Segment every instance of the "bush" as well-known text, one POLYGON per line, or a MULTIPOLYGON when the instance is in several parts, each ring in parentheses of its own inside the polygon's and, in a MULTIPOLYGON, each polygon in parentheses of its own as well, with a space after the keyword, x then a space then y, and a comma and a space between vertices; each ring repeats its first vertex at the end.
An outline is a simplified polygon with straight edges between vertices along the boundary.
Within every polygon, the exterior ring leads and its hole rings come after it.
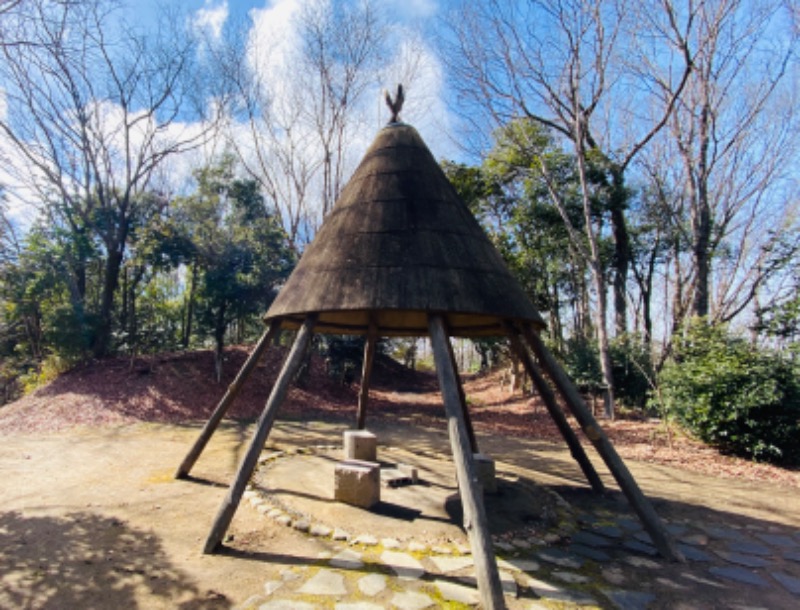
POLYGON ((572 380, 579 386, 598 387, 603 383, 598 347, 595 342, 580 336, 575 336, 567 339, 563 359, 565 370, 572 380))
POLYGON ((616 397, 628 406, 639 409, 645 409, 655 375, 653 368, 652 359, 648 350, 642 341, 641 336, 633 334, 614 338, 610 345, 610 353, 612 361, 612 375, 614 383, 616 397))
MULTIPOLYGON (((615 398, 629 407, 642 409, 646 407, 647 399, 653 377, 651 358, 637 335, 627 335, 612 339, 610 346, 610 354, 612 362, 612 375, 615 391, 615 398)), ((564 359, 565 369, 579 387, 598 388, 604 386, 598 347, 596 342, 577 337, 568 339, 564 359)))
POLYGON ((698 438, 726 452, 756 460, 785 464, 800 464, 800 379, 797 365, 772 351, 758 349, 742 339, 731 336, 725 326, 711 326, 703 322, 694 322, 676 343, 673 361, 666 364, 659 378, 661 407, 698 438))
POLYGON ((365 337, 356 336, 320 335, 318 351, 325 359, 328 375, 343 384, 353 383, 358 376, 362 365, 365 337))

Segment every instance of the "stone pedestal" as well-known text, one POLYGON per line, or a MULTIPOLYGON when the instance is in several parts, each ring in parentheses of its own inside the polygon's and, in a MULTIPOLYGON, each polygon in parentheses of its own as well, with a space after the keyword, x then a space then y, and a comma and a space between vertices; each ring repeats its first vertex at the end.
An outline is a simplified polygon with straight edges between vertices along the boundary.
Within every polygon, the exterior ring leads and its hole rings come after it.
POLYGON ((371 462, 377 461, 377 440, 374 434, 366 430, 348 430, 344 432, 344 455, 346 460, 357 460, 371 462))
POLYGON ((380 465, 374 462, 355 460, 345 460, 337 464, 335 468, 335 487, 334 494, 335 500, 348 504, 365 508, 369 508, 380 502, 380 465))
POLYGON ((492 494, 497 493, 497 487, 495 467, 495 463, 493 459, 481 453, 477 453, 473 455, 478 479, 482 486, 484 493, 492 494))

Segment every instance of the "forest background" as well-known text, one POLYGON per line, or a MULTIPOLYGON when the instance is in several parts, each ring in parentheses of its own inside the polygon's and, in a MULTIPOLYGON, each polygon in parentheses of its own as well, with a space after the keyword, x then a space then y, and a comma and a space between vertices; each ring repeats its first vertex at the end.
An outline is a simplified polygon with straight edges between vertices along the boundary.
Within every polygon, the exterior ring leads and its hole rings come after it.
MULTIPOLYGON (((221 376, 225 343, 250 341, 261 331, 261 318, 386 117, 381 91, 403 82, 407 99, 402 118, 417 127, 548 323, 546 339, 584 389, 605 394, 608 417, 620 406, 674 419, 711 444, 755 458, 797 465, 800 427, 800 274, 797 175, 799 5, 792 0, 617 0, 475 1, 305 0, 145 4, 107 0, 4 0, 0 5, 0 377, 2 403, 72 367, 109 356, 214 347, 217 379, 221 376)), ((357 367, 359 345, 340 337, 318 342, 334 368, 357 367)), ((502 340, 474 344, 484 367, 506 358, 502 340)), ((412 363, 416 342, 406 341, 385 346, 412 363)))

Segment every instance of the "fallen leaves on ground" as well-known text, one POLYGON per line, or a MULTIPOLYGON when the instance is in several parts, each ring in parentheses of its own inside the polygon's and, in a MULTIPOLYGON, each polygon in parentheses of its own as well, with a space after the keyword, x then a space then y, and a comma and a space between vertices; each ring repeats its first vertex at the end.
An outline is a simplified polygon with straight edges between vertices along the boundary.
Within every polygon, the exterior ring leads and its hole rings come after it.
MULTIPOLYGON (((146 421, 173 424, 205 421, 246 360, 249 349, 239 345, 226 350, 223 381, 216 383, 213 378, 213 355, 210 351, 164 354, 139 359, 114 358, 80 366, 12 404, 0 408, 0 435, 51 433, 78 426, 97 427, 146 421)), ((613 421, 599 420, 622 459, 645 461, 711 475, 800 487, 800 472, 723 455, 656 419, 622 417, 613 421)), ((510 436, 564 442, 539 398, 510 392, 503 384, 501 373, 465 377, 464 386, 472 421, 478 433, 510 436)), ((377 359, 369 401, 370 418, 401 419, 415 425, 441 425, 444 416, 435 375, 407 369, 386 357, 377 359)), ((359 385, 344 384, 328 376, 324 360, 314 356, 308 363, 308 368, 289 392, 280 416, 298 419, 355 420, 359 385)), ((240 420, 253 420, 260 414, 284 357, 285 347, 268 350, 227 415, 240 420)), ((579 432, 576 422, 569 416, 570 425, 579 432)))

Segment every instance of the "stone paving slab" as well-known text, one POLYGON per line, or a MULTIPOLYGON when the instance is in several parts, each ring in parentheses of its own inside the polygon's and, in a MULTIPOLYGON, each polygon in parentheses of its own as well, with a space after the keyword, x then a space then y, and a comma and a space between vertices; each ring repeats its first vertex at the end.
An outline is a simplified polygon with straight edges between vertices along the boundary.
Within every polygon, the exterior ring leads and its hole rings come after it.
POLYGON ((682 553, 687 560, 691 562, 711 562, 713 558, 709 554, 691 545, 679 543, 677 545, 678 550, 682 553))
POLYGON ((619 590, 604 590, 603 592, 617 610, 640 610, 645 608, 657 598, 654 594, 635 591, 619 590))
POLYGON ((796 596, 800 596, 800 578, 795 577, 785 573, 779 572, 775 572, 770 575, 776 580, 789 592, 796 596))
POLYGON ((716 553, 728 562, 741 566, 749 568, 762 568, 768 566, 770 561, 761 557, 739 553, 729 552, 720 550, 716 553))
POLYGON ((595 547, 583 544, 573 544, 568 547, 570 553, 593 560, 597 562, 606 562, 611 561, 612 557, 606 552, 595 547))
POLYGON ((392 551, 384 551, 380 557, 381 562, 386 565, 402 580, 416 580, 422 577, 426 571, 423 565, 415 558, 407 553, 392 551))
MULTIPOLYGON (((664 521, 690 564, 684 568, 663 560, 657 553, 642 525, 623 509, 606 505, 585 510, 576 519, 574 528, 540 530, 533 528, 495 538, 495 548, 504 552, 497 560, 508 610, 522 610, 558 606, 599 606, 622 610, 645 609, 658 600, 659 607, 690 608, 695 601, 684 597, 704 588, 721 607, 750 607, 764 605, 776 590, 787 596, 800 597, 800 536, 766 524, 715 523, 688 521, 664 521), (744 587, 764 592, 764 600, 733 595, 744 587)), ((320 606, 337 610, 417 609, 438 608, 442 602, 475 607, 480 600, 469 546, 459 539, 416 540, 383 532, 379 538, 368 533, 331 528, 290 509, 277 511, 252 493, 248 501, 259 513, 287 519, 299 530, 295 534, 320 538, 323 548, 314 565, 292 567, 281 572, 281 580, 265 580, 262 594, 251 597, 240 610, 304 610, 309 607, 300 597, 305 594, 328 600, 320 606)))
POLYGON ((373 597, 383 592, 387 586, 387 579, 385 576, 378 574, 370 574, 359 579, 357 585, 362 594, 373 597))
POLYGON ((770 554, 770 549, 764 544, 746 541, 733 541, 728 543, 728 549, 733 552, 743 554, 764 556, 770 554))
POLYGON ((767 587, 768 583, 765 579, 748 569, 736 566, 713 566, 708 571, 713 575, 731 580, 741 583, 762 587, 767 587))
POLYGON ((591 579, 587 576, 586 576, 572 572, 562 571, 557 570, 552 572, 552 576, 556 578, 560 581, 570 584, 584 584, 589 583, 591 579))
POLYGON ((463 557, 465 556, 432 556, 430 560, 439 572, 446 573, 456 572, 475 565, 472 556, 463 557))
POLYGON ((329 563, 332 567, 346 569, 360 569, 364 565, 361 554, 351 549, 344 549, 329 560, 329 563))
POLYGON ((569 554, 569 553, 560 549, 553 548, 551 549, 543 550, 537 552, 537 556, 541 559, 564 568, 579 569, 584 565, 585 561, 583 558, 569 554))
POLYGON ((342 596, 348 593, 345 583, 344 577, 341 573, 326 569, 321 569, 304 584, 298 591, 302 594, 309 595, 332 596, 342 596))
POLYGON ((621 539, 624 535, 624 531, 620 527, 616 526, 608 525, 603 525, 601 526, 596 526, 589 530, 592 533, 600 535, 609 538, 617 539, 621 539))
POLYGON ((766 544, 776 547, 792 549, 800 549, 800 543, 794 537, 780 534, 762 533, 757 533, 756 536, 766 544))
POLYGON ((455 602, 467 605, 473 605, 479 603, 480 599, 480 595, 476 588, 446 581, 436 580, 432 583, 439 591, 443 598, 447 601, 455 602))
POLYGON ((630 551, 647 555, 653 557, 657 556, 658 552, 655 547, 650 544, 634 539, 628 539, 623 544, 624 548, 630 551))
POLYGON ((579 531, 571 537, 572 543, 592 548, 613 546, 617 543, 607 537, 587 531, 579 531))
POLYGON ((540 570, 540 563, 532 559, 516 558, 503 559, 499 557, 497 561, 499 569, 515 572, 534 572, 540 570))
POLYGON ((274 600, 263 604, 258 607, 258 610, 317 610, 317 605, 294 600, 274 600))
POLYGON ((800 563, 800 549, 794 550, 788 551, 783 553, 783 557, 788 560, 800 563))
POLYGON ((723 540, 734 541, 738 541, 742 538, 742 534, 740 530, 714 525, 699 524, 708 534, 714 538, 723 540))
POLYGON ((579 606, 588 606, 597 605, 597 600, 590 595, 581 591, 569 590, 540 579, 529 577, 524 583, 526 587, 530 589, 538 596, 547 599, 567 604, 571 604, 579 606))
POLYGON ((338 603, 334 605, 334 610, 384 610, 384 606, 377 604, 369 602, 357 602, 353 603, 338 603))
POLYGON ((433 606, 435 601, 426 594, 414 591, 403 591, 395 594, 391 599, 391 604, 399 610, 422 610, 433 606))

